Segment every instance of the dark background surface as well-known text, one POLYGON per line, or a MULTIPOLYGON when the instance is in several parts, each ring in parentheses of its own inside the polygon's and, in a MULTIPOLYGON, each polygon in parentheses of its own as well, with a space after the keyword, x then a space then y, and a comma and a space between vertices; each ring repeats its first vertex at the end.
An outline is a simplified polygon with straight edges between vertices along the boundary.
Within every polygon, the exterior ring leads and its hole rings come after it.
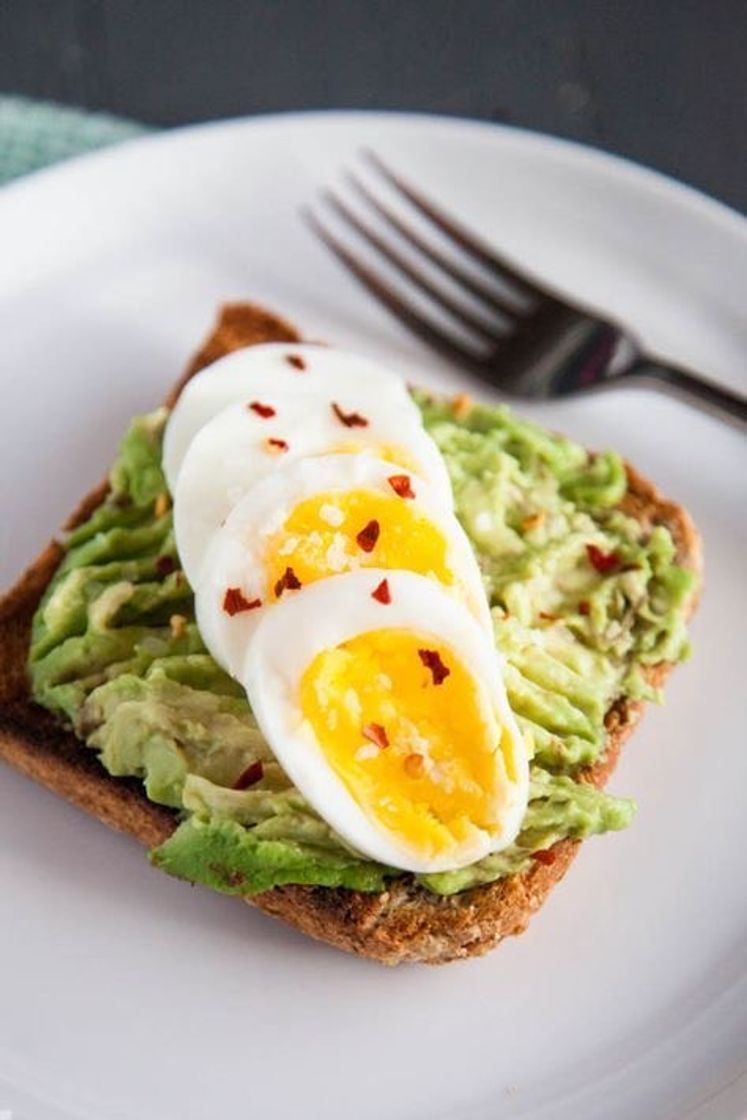
POLYGON ((219 117, 288 109, 337 107, 414 109, 492 119, 570 137, 634 159, 674 175, 743 210, 747 207, 747 0, 242 0, 0 0, 0 89, 110 111, 156 125, 172 125, 219 117))

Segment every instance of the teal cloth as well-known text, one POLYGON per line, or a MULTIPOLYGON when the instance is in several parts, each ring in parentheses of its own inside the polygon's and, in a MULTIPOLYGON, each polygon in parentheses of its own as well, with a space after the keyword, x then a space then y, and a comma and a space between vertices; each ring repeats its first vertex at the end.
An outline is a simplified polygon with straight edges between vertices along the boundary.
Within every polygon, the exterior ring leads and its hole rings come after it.
POLYGON ((94 113, 20 97, 0 95, 0 184, 24 174, 79 154, 141 135, 148 130, 141 125, 103 113, 94 113))

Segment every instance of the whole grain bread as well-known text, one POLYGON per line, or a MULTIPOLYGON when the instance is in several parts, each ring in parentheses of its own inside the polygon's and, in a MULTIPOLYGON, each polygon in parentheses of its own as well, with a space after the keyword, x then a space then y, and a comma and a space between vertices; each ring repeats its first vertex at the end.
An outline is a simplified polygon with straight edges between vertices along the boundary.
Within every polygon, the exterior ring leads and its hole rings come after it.
MULTIPOLYGON (((484 953, 508 935, 522 932, 553 886, 564 876, 580 845, 565 839, 551 848, 548 857, 525 872, 443 899, 418 886, 409 876, 394 881, 384 893, 374 895, 346 890, 303 886, 282 886, 245 900, 330 945, 388 964, 410 961, 440 963, 484 953)), ((129 834, 149 848, 165 840, 177 825, 173 811, 147 801, 140 781, 110 777, 90 750, 83 749, 78 739, 30 699, 25 668, 33 613, 62 556, 61 545, 53 540, 0 601, 0 756, 21 772, 38 781, 116 830, 129 834)), ((242 303, 224 306, 215 328, 167 399, 172 404, 188 377, 229 351, 266 341, 301 341, 294 327, 258 306, 242 303)), ((628 466, 629 489, 621 508, 646 525, 663 524, 672 532, 680 565, 700 571, 700 541, 687 511, 662 497, 653 485, 628 466)), ((614 769, 624 742, 641 717, 643 704, 627 700, 616 703, 606 715, 607 741, 603 758, 583 774, 582 778, 601 788, 614 769)), ((85 519, 107 493, 104 482, 85 499, 66 524, 69 529, 85 519)), ((672 667, 664 662, 649 670, 650 682, 660 685, 672 667)))

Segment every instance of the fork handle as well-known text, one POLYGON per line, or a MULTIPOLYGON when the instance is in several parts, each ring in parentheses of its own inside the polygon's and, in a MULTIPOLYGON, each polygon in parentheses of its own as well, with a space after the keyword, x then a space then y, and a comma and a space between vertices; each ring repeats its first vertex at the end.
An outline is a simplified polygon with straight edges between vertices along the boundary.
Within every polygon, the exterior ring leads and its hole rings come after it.
POLYGON ((675 365, 652 358, 640 358, 628 372, 636 379, 647 381, 652 380, 659 386, 712 414, 719 418, 741 427, 747 426, 747 397, 712 382, 675 365))

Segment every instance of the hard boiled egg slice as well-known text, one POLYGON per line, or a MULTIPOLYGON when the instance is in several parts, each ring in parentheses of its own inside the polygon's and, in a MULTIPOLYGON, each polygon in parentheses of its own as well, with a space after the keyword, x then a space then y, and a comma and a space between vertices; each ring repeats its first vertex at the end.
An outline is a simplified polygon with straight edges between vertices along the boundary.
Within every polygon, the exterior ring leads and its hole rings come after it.
POLYGON ((322 396, 335 401, 339 394, 361 389, 365 393, 373 389, 378 397, 387 397, 395 408, 408 398, 405 382, 400 375, 374 361, 345 351, 309 344, 268 343, 243 348, 222 357, 193 376, 183 388, 168 420, 164 434, 163 463, 169 489, 173 494, 182 461, 191 441, 202 426, 231 403, 262 400, 276 392, 322 396))
MULTIPOLYGON (((446 510, 422 478, 366 452, 306 458, 289 464, 258 482, 232 510, 223 526, 214 534, 196 590, 197 618, 201 634, 214 658, 234 675, 239 671, 249 639, 264 609, 283 596, 324 578, 365 567, 410 570, 439 581, 471 611, 490 635, 493 631, 489 607, 474 554, 454 514, 446 510)), ((384 602, 389 590, 385 580, 379 594, 384 602)))
POLYGON ((278 391, 266 394, 263 400, 230 405, 206 424, 192 440, 179 472, 174 499, 174 521, 177 549, 184 569, 193 588, 199 582, 207 549, 214 534, 237 503, 259 479, 299 457, 373 449, 378 456, 402 466, 430 482, 434 496, 446 510, 452 508, 452 492, 445 464, 434 442, 424 430, 416 405, 407 396, 394 408, 388 395, 359 389, 338 393, 336 398, 278 391))
POLYGON ((527 750, 505 696, 498 654, 474 617, 436 582, 410 572, 367 569, 317 581, 265 612, 250 642, 241 677, 260 728, 284 770, 316 810, 351 846, 372 859, 413 873, 458 869, 508 845, 519 831, 529 795, 527 750), (390 602, 383 604, 373 594, 384 577, 390 586, 390 602))

